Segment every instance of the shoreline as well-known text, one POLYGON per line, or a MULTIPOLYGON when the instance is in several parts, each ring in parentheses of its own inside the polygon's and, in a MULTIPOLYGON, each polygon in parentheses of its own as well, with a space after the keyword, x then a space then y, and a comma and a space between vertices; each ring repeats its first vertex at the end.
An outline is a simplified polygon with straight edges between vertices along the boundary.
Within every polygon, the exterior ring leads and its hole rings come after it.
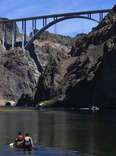
POLYGON ((41 108, 37 109, 34 107, 27 107, 13 106, 15 107, 11 106, 0 106, 0 112, 33 112, 31 111, 36 112, 40 112, 38 111, 42 112, 57 111, 61 111, 76 112, 80 112, 78 113, 82 112, 85 113, 83 112, 88 113, 99 113, 110 112, 114 111, 115 113, 116 109, 111 109, 113 108, 107 109, 93 110, 92 110, 89 108, 73 108, 75 107, 71 108, 59 108, 61 107, 57 108, 51 107, 45 108, 41 108))
POLYGON ((24 107, 20 108, 22 107, 12 107, 0 106, 0 112, 27 112, 34 111, 34 108, 30 107, 32 108, 24 107))

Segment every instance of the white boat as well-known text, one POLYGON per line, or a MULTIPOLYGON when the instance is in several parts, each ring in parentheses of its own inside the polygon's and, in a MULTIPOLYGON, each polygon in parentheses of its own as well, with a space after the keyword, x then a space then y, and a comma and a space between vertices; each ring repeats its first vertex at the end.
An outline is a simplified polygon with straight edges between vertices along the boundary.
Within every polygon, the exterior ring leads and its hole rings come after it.
POLYGON ((99 111, 100 109, 100 108, 96 106, 92 106, 91 109, 93 111, 99 111))
POLYGON ((99 111, 100 109, 100 108, 96 106, 94 106, 90 107, 80 108, 80 110, 89 110, 90 112, 90 110, 94 112, 95 111, 99 111))

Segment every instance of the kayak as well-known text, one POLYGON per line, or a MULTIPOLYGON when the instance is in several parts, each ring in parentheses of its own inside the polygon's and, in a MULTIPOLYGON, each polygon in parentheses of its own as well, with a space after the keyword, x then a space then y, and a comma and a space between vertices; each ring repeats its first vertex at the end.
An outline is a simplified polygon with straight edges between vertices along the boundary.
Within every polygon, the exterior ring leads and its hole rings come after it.
POLYGON ((15 141, 15 145, 14 143, 15 147, 19 148, 23 148, 23 146, 24 146, 22 141, 17 141, 16 143, 15 141))
POLYGON ((22 141, 18 141, 15 143, 10 143, 9 145, 12 149, 13 147, 20 148, 30 150, 32 150, 33 146, 32 148, 32 145, 27 145, 29 146, 24 145, 22 141))
POLYGON ((15 143, 15 147, 19 148, 28 149, 32 149, 32 145, 28 145, 28 146, 23 144, 23 142, 18 141, 15 143))

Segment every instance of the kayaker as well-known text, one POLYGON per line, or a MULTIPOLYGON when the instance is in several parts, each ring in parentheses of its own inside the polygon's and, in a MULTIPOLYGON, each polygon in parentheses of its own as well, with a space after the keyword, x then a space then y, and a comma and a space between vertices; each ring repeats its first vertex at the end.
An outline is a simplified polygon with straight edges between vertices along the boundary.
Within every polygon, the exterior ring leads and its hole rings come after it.
POLYGON ((34 147, 34 145, 32 139, 29 135, 30 134, 26 133, 24 139, 24 146, 27 147, 34 147))
POLYGON ((24 140, 23 136, 21 132, 19 132, 17 138, 15 140, 16 147, 18 145, 23 144, 24 140))

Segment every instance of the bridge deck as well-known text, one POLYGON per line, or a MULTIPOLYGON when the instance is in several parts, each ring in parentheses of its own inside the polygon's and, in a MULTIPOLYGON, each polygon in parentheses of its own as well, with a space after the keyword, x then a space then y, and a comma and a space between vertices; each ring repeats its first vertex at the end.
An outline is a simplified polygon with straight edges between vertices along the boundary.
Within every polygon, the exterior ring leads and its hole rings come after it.
POLYGON ((106 9, 102 10, 94 10, 90 11, 76 12, 68 13, 54 14, 50 15, 38 16, 33 17, 21 18, 14 19, 4 20, 0 20, 0 23, 4 23, 11 22, 16 21, 14 22, 29 20, 43 19, 46 18, 44 19, 49 18, 60 17, 65 16, 69 16, 80 15, 91 14, 102 13, 106 13, 110 11, 112 9, 106 9))

